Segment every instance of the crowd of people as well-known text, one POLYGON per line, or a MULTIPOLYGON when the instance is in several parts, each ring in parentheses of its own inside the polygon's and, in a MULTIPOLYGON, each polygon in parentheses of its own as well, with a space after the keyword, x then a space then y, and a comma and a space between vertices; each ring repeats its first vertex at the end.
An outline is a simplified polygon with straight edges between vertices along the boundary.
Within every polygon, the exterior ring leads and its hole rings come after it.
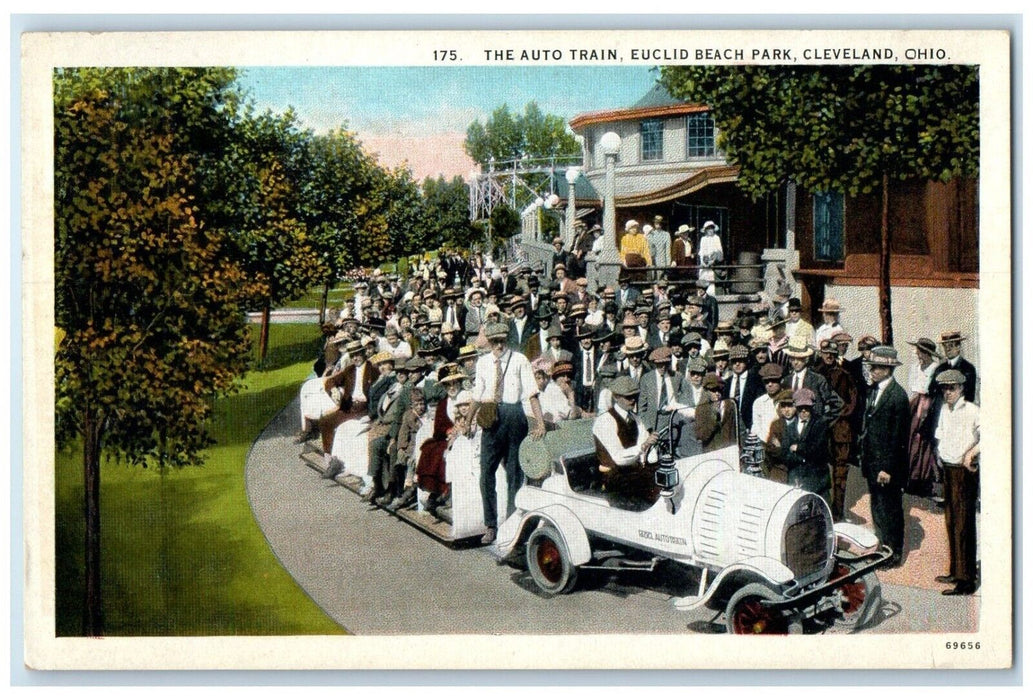
MULTIPOLYGON (((915 350, 904 387, 893 376, 902 363, 897 351, 868 334, 850 335, 848 311, 829 298, 818 308, 817 328, 803 317, 803 305, 787 288, 737 309, 732 320, 720 320, 711 275, 637 282, 632 268, 622 268, 617 284, 590 290, 578 249, 597 232, 581 226, 569 251, 558 238, 550 275, 525 264, 494 264, 489 257, 448 250, 413 267, 406 278, 378 273, 354 285, 354 300, 323 328, 326 346, 301 394, 302 439, 318 431, 327 478, 345 471, 364 477, 363 497, 387 508, 419 507, 432 513, 453 502, 453 484, 479 483, 480 494, 464 494, 465 503, 480 497, 484 544, 491 544, 524 479, 517 453, 524 438, 537 439, 566 420, 591 419, 604 494, 620 507, 644 507, 657 499, 653 470, 664 417, 681 416, 681 454, 721 449, 751 436, 762 445, 762 476, 805 489, 826 499, 836 522, 847 518, 846 484, 851 465, 859 467, 867 483, 876 533, 893 551, 884 567, 900 566, 904 552, 904 493, 944 499, 952 568, 937 580, 954 585, 944 594, 969 594, 976 589, 975 517, 978 491, 979 428, 976 368, 961 356, 965 336, 945 330, 937 342, 923 336, 908 342, 915 350), (506 513, 500 513, 495 472, 504 471, 506 513)), ((659 262, 648 243, 627 253, 659 262)))

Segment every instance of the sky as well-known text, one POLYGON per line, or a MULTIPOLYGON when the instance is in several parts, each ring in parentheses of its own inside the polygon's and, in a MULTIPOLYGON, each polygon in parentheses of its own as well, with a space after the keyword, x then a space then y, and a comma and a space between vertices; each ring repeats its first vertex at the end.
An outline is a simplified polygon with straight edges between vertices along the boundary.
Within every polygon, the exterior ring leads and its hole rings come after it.
POLYGON ((476 167, 463 151, 462 144, 468 125, 475 120, 485 121, 494 109, 505 104, 518 113, 533 99, 543 111, 569 119, 582 112, 631 106, 653 86, 657 74, 646 67, 480 67, 249 67, 241 70, 240 84, 249 91, 258 108, 280 113, 293 106, 302 125, 319 133, 344 125, 356 133, 367 149, 377 154, 382 165, 408 164, 418 181, 427 176, 465 176, 476 167))

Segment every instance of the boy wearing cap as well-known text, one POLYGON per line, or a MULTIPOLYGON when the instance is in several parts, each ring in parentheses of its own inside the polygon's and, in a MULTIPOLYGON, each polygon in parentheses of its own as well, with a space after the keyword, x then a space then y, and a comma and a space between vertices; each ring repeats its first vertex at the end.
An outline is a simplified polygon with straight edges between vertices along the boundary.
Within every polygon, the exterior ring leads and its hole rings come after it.
POLYGON ((814 414, 814 394, 808 389, 804 388, 794 392, 793 401, 796 411, 796 417, 786 425, 781 443, 780 461, 787 466, 787 483, 819 495, 828 503, 830 499, 831 480, 828 464, 828 447, 827 424, 824 419, 814 414))
POLYGON ((892 557, 883 564, 883 568, 895 568, 902 563, 904 539, 903 489, 908 476, 907 439, 910 417, 906 392, 892 377, 893 369, 900 365, 895 348, 886 346, 873 347, 867 363, 872 381, 864 411, 863 425, 859 439, 860 465, 871 495, 872 516, 878 538, 893 551, 892 557))
POLYGON ((978 406, 964 398, 966 377, 962 371, 951 369, 938 374, 936 380, 941 389, 944 401, 936 428, 937 454, 943 465, 945 488, 945 516, 950 556, 950 570, 947 575, 935 577, 937 582, 955 584, 954 588, 943 591, 943 595, 971 595, 976 589, 976 501, 979 489, 978 476, 980 447, 979 443, 980 423, 978 406))

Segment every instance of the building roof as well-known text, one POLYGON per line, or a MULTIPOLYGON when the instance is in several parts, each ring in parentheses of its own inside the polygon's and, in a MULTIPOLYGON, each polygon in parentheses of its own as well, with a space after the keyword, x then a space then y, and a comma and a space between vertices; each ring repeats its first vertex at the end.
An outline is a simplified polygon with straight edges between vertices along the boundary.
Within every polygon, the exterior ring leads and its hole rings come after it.
POLYGON ((702 104, 686 103, 673 98, 661 84, 657 83, 641 98, 629 108, 612 109, 584 113, 577 115, 570 120, 569 125, 576 132, 590 125, 623 121, 638 120, 649 118, 676 116, 709 111, 709 107, 702 104))
POLYGON ((683 105, 683 102, 672 97, 666 89, 661 83, 657 82, 645 95, 632 106, 632 109, 654 107, 663 107, 675 105, 683 105))

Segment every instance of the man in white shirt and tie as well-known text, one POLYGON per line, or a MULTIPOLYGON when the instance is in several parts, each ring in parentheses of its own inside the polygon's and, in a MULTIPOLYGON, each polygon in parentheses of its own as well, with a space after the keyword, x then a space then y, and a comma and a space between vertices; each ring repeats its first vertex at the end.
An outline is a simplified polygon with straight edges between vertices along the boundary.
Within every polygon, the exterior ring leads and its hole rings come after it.
POLYGON ((530 363, 524 355, 506 348, 506 340, 509 330, 507 324, 495 323, 488 326, 485 333, 492 349, 478 359, 473 393, 475 404, 473 414, 483 429, 481 447, 481 489, 486 533, 482 540, 482 544, 492 544, 496 537, 498 522, 496 503, 495 474, 501 461, 506 474, 508 497, 507 517, 515 508, 515 497, 524 480, 519 461, 519 447, 526 435, 539 440, 545 433, 544 419, 538 396, 539 392, 530 363), (494 404, 497 416, 491 425, 477 417, 484 405, 494 404), (535 425, 529 429, 522 403, 529 400, 535 425))

